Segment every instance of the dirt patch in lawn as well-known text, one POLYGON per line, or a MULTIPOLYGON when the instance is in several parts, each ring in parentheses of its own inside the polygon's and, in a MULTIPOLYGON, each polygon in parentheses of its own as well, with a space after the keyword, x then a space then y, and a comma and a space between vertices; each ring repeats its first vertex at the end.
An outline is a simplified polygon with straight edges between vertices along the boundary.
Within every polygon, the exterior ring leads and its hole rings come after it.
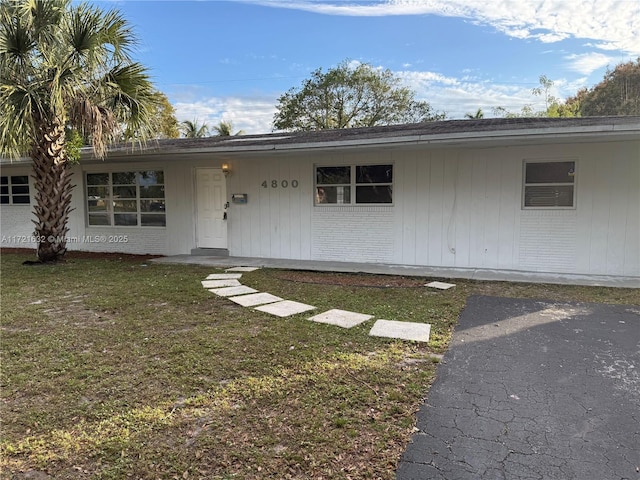
MULTIPOLYGON (((150 259, 163 257, 159 255, 143 254, 145 255, 106 252, 69 251, 68 251, 65 255, 62 262, 75 259, 101 259, 110 260, 133 261, 145 261, 150 259)), ((0 255, 5 254, 11 254, 24 255, 26 260, 36 261, 37 259, 35 249, 22 248, 0 248, 0 255)))
POLYGON ((302 283, 342 286, 364 287, 387 288, 412 288, 423 287, 425 283, 424 279, 413 277, 392 276, 382 275, 330 273, 307 271, 282 271, 274 275, 281 280, 302 283))

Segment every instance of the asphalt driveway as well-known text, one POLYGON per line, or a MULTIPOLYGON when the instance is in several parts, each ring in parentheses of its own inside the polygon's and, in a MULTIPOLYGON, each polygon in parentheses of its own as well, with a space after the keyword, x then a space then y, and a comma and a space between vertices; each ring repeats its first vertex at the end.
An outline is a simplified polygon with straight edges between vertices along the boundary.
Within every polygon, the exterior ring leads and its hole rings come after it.
POLYGON ((562 304, 529 300, 476 296, 469 299, 428 396, 418 415, 417 431, 402 458, 397 473, 397 480, 537 479, 579 480, 640 479, 640 307, 596 304, 562 304))

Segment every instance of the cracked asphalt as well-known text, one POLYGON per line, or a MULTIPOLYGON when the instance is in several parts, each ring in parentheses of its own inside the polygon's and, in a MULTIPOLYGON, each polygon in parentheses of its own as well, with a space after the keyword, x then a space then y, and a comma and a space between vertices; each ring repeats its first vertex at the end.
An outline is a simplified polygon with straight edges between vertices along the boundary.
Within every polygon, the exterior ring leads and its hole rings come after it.
POLYGON ((508 480, 525 479, 640 480, 640 306, 589 304, 569 304, 532 300, 475 296, 469 298, 438 372, 438 376, 418 414, 417 429, 399 464, 397 480, 468 480, 473 479, 508 480))

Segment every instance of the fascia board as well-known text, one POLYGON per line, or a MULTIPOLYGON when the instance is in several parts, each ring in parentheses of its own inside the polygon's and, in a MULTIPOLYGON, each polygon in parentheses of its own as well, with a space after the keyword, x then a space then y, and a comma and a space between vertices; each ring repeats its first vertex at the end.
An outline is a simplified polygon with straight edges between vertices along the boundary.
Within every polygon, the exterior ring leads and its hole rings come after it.
MULTIPOLYGON (((371 148, 383 146, 405 146, 452 145, 459 146, 488 143, 512 145, 535 141, 537 144, 547 140, 551 142, 564 141, 582 141, 586 138, 597 140, 609 140, 621 138, 640 139, 640 123, 619 125, 613 124, 603 124, 580 127, 558 128, 543 128, 482 131, 475 132, 471 131, 450 133, 386 137, 315 142, 285 143, 277 143, 257 145, 245 145, 239 144, 214 147, 202 147, 190 149, 176 148, 163 149, 159 146, 136 147, 108 152, 107 159, 116 160, 120 158, 143 157, 201 154, 235 155, 239 154, 296 151, 315 151, 358 148, 371 148)), ((83 148, 83 161, 102 161, 93 156, 90 148, 83 148)), ((6 164, 3 158, 2 164, 6 164)))

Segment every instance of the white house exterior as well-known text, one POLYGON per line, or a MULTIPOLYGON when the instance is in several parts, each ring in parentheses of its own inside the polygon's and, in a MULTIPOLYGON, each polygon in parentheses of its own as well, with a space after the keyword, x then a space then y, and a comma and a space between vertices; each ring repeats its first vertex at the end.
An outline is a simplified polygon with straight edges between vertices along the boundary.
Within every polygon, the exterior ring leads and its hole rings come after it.
MULTIPOLYGON (((74 169, 75 186, 68 241, 68 249, 166 255, 187 254, 198 248, 233 256, 374 263, 617 277, 640 281, 640 117, 594 117, 571 119, 496 119, 448 121, 422 124, 322 132, 158 141, 141 150, 112 149, 105 161, 92 159, 89 152, 74 169), (230 168, 227 176, 222 171, 223 163, 230 168)), ((31 205, 24 203, 29 162, 2 162, 1 247, 34 247, 31 205)), ((33 182, 28 178, 28 196, 33 197, 33 182)))

